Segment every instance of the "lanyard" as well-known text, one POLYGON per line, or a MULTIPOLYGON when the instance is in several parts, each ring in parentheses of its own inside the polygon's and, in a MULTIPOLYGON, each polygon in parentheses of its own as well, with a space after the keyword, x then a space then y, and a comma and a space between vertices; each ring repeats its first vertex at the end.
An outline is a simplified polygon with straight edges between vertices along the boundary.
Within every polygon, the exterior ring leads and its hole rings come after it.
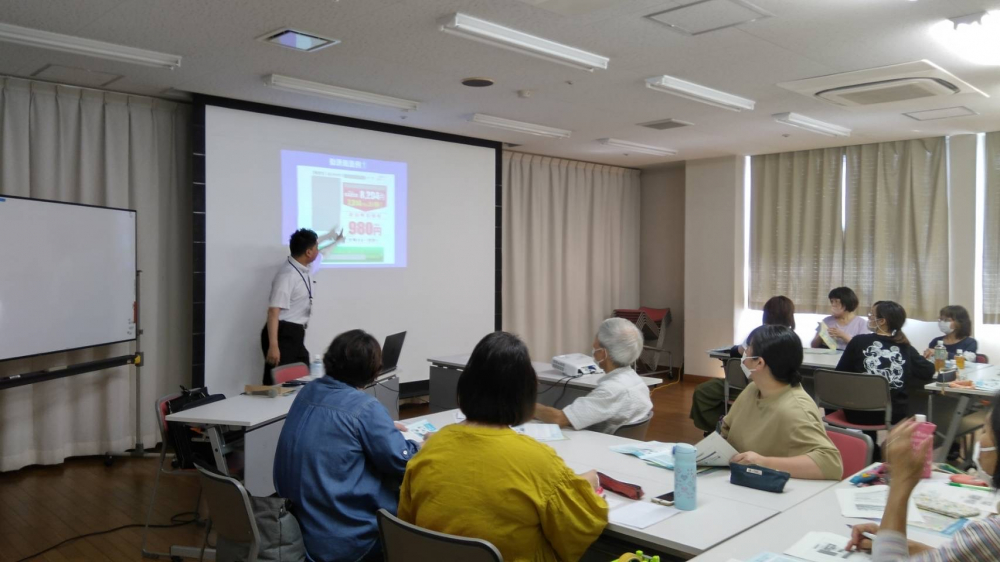
POLYGON ((299 275, 306 287, 307 291, 310 301, 310 306, 312 303, 313 296, 312 291, 310 284, 300 270, 296 267, 292 263, 290 258, 288 258, 288 262, 299 275))

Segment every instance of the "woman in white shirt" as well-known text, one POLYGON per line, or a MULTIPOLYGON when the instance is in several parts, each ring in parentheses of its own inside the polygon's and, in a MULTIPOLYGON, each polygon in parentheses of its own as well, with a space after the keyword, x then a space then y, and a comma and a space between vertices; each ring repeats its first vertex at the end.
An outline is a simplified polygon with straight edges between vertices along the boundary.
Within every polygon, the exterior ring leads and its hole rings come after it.
POLYGON ((536 404, 535 417, 544 422, 557 424, 561 427, 572 427, 577 430, 586 429, 611 434, 621 426, 640 421, 647 417, 652 409, 648 387, 630 366, 640 357, 644 343, 642 334, 634 324, 622 318, 611 318, 603 321, 593 342, 593 360, 607 373, 599 379, 596 387, 589 393, 562 409, 536 404))
MULTIPOLYGON (((859 304, 858 297, 850 287, 837 287, 828 293, 831 315, 823 319, 822 323, 826 325, 830 336, 835 340, 837 349, 843 351, 854 336, 865 333, 869 333, 867 318, 857 316, 855 312, 859 304)), ((819 335, 820 326, 817 326, 817 334, 810 345, 814 348, 823 348, 828 347, 819 335)))

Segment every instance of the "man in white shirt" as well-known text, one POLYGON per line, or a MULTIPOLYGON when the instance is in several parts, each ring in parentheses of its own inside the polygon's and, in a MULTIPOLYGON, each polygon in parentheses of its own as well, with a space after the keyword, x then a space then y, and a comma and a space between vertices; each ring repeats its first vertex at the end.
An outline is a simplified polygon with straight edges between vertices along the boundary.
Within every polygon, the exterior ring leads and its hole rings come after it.
POLYGON ((289 241, 290 256, 279 269, 272 282, 266 322, 261 334, 261 344, 265 359, 263 385, 273 384, 272 367, 298 362, 309 364, 310 356, 304 344, 305 331, 310 318, 315 284, 310 266, 323 253, 327 252, 344 239, 342 232, 338 235, 335 228, 321 238, 313 230, 301 229, 293 233, 289 241), (331 240, 333 242, 320 250, 320 244, 331 240))
POLYGON ((613 433, 622 426, 642 421, 650 414, 652 407, 648 388, 631 366, 640 356, 644 343, 642 334, 634 324, 622 318, 611 318, 603 321, 593 343, 593 354, 595 362, 607 373, 598 380, 597 387, 585 396, 579 398, 562 410, 536 403, 535 417, 546 423, 554 423, 562 427, 570 426, 578 430, 586 429, 606 433, 613 433))

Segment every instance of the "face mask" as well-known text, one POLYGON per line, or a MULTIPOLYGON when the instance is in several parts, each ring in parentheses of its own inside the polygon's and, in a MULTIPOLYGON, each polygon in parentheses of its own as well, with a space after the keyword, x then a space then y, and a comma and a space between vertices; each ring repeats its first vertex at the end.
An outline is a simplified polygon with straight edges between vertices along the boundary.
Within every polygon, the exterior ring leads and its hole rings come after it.
POLYGON ((993 476, 984 470, 980 462, 980 452, 994 452, 997 450, 997 446, 983 448, 978 441, 974 444, 974 449, 972 457, 973 462, 977 470, 978 478, 987 483, 988 484, 992 484, 993 476))
MULTIPOLYGON (((600 360, 599 361, 596 357, 596 353, 599 351, 603 350, 603 348, 598 348, 593 350, 592 355, 591 357, 595 364, 600 365, 600 362, 604 359, 600 360)), ((605 359, 607 356, 607 354, 605 350, 605 359)))
POLYGON ((744 354, 741 359, 740 365, 742 370, 745 376, 749 381, 751 378, 751 373, 754 371, 750 369, 744 364, 744 360, 751 359, 756 359, 756 356, 749 356, 749 357, 744 354))
POLYGON ((951 321, 939 321, 938 324, 939 330, 944 334, 949 334, 953 331, 951 327, 951 321))

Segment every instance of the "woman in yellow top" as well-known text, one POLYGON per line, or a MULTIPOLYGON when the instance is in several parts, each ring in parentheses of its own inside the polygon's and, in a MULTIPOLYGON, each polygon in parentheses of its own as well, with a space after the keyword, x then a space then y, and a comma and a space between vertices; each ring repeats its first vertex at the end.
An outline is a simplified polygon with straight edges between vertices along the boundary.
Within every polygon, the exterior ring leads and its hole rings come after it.
POLYGON ((730 462, 762 466, 790 473, 791 477, 804 479, 841 480, 843 471, 841 455, 826 433, 818 408, 812 399, 801 387, 801 376, 798 371, 803 359, 802 342, 793 330, 783 326, 761 326, 751 333, 741 364, 744 374, 752 381, 739 396, 722 422, 721 433, 738 452, 730 462))
POLYGON ((505 332, 494 332, 480 340, 458 381, 458 400, 466 421, 441 428, 408 463, 401 489, 398 514, 401 519, 427 529, 450 534, 486 540, 496 546, 506 562, 578 560, 601 533, 607 522, 608 506, 595 492, 597 478, 594 472, 576 476, 551 448, 509 429, 531 419, 537 394, 537 380, 526 346, 515 336, 505 332))

